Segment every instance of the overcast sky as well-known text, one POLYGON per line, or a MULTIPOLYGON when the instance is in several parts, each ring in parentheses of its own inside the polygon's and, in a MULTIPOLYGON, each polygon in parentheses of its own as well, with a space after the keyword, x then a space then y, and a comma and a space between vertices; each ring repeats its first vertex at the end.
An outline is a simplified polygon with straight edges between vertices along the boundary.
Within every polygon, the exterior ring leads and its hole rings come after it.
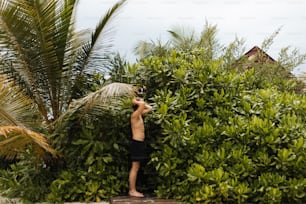
MULTIPOLYGON (((250 49, 255 45, 260 46, 263 41, 279 28, 281 27, 281 31, 275 39, 273 44, 268 52, 269 55, 276 59, 281 48, 288 46, 299 49, 301 53, 306 53, 306 0, 128 0, 117 17, 112 23, 115 29, 114 38, 114 50, 118 51, 130 61, 136 60, 132 50, 140 40, 155 40, 160 39, 165 42, 169 36, 167 31, 177 26, 187 27, 195 30, 198 35, 202 31, 206 21, 210 24, 217 25, 218 31, 217 38, 221 43, 226 45, 233 41, 236 37, 246 39, 246 50, 250 49)), ((80 0, 77 12, 77 28, 81 29, 94 28, 99 20, 112 5, 119 1, 113 0, 80 0)), ((298 74, 306 70, 306 64, 304 64, 293 71, 298 74)))

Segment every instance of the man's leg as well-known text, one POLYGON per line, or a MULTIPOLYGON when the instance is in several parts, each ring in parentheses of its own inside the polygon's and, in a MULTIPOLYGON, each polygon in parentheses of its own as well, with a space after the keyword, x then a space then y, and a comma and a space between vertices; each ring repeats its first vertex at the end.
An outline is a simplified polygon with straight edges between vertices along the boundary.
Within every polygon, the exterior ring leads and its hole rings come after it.
POLYGON ((144 195, 136 190, 136 184, 138 171, 140 167, 140 162, 132 162, 132 165, 129 176, 129 194, 130 196, 139 197, 144 197, 144 195))

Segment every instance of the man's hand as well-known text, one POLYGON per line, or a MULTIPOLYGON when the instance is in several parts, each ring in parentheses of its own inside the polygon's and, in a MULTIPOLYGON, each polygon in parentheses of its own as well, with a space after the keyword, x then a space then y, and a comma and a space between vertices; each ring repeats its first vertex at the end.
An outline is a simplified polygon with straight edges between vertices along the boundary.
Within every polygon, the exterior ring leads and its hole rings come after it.
POLYGON ((152 106, 148 105, 150 104, 145 103, 145 107, 142 113, 143 114, 144 114, 148 113, 152 111, 152 106))
POLYGON ((145 104, 144 99, 142 98, 136 97, 138 98, 134 98, 132 102, 134 105, 140 105, 145 104))
POLYGON ((138 97, 134 97, 136 98, 133 98, 132 102, 134 105, 138 105, 138 106, 137 110, 143 115, 151 111, 152 111, 152 107, 145 102, 143 98, 138 97))

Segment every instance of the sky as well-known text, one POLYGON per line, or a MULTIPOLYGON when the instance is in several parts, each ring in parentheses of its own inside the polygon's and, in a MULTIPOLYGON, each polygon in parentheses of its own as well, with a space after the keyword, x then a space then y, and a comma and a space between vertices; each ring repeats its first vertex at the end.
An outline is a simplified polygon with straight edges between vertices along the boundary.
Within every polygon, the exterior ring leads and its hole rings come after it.
MULTIPOLYGON (((114 29, 113 37, 113 50, 117 51, 129 61, 132 62, 136 60, 133 50, 139 41, 155 41, 160 40, 164 42, 169 39, 169 35, 167 31, 179 26, 192 30, 199 36, 207 21, 211 25, 217 25, 217 38, 221 44, 227 45, 237 37, 245 39, 245 46, 247 51, 256 45, 260 47, 263 41, 280 28, 280 32, 276 37, 271 47, 267 52, 273 59, 278 59, 278 54, 281 49, 288 46, 292 49, 296 48, 302 53, 306 53, 306 0, 128 0, 111 24, 114 29)), ((110 9, 118 0, 79 0, 76 23, 77 29, 93 29, 108 9, 110 9)), ((297 75, 300 75, 306 72, 306 63, 296 68, 293 73, 297 75)))

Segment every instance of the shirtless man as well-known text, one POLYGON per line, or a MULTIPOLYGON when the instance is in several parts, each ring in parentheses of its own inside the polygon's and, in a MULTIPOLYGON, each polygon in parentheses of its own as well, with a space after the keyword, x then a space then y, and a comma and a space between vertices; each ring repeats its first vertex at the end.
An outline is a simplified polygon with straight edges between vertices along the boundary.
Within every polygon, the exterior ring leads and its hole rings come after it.
POLYGON ((132 102, 133 104, 134 111, 131 116, 132 139, 130 143, 130 151, 131 155, 132 165, 129 176, 129 195, 135 197, 144 197, 144 195, 136 190, 136 183, 138 171, 140 166, 140 162, 144 160, 145 149, 144 138, 145 140, 144 128, 144 124, 142 116, 152 110, 152 108, 150 105, 146 104, 142 98, 134 98, 132 102))

